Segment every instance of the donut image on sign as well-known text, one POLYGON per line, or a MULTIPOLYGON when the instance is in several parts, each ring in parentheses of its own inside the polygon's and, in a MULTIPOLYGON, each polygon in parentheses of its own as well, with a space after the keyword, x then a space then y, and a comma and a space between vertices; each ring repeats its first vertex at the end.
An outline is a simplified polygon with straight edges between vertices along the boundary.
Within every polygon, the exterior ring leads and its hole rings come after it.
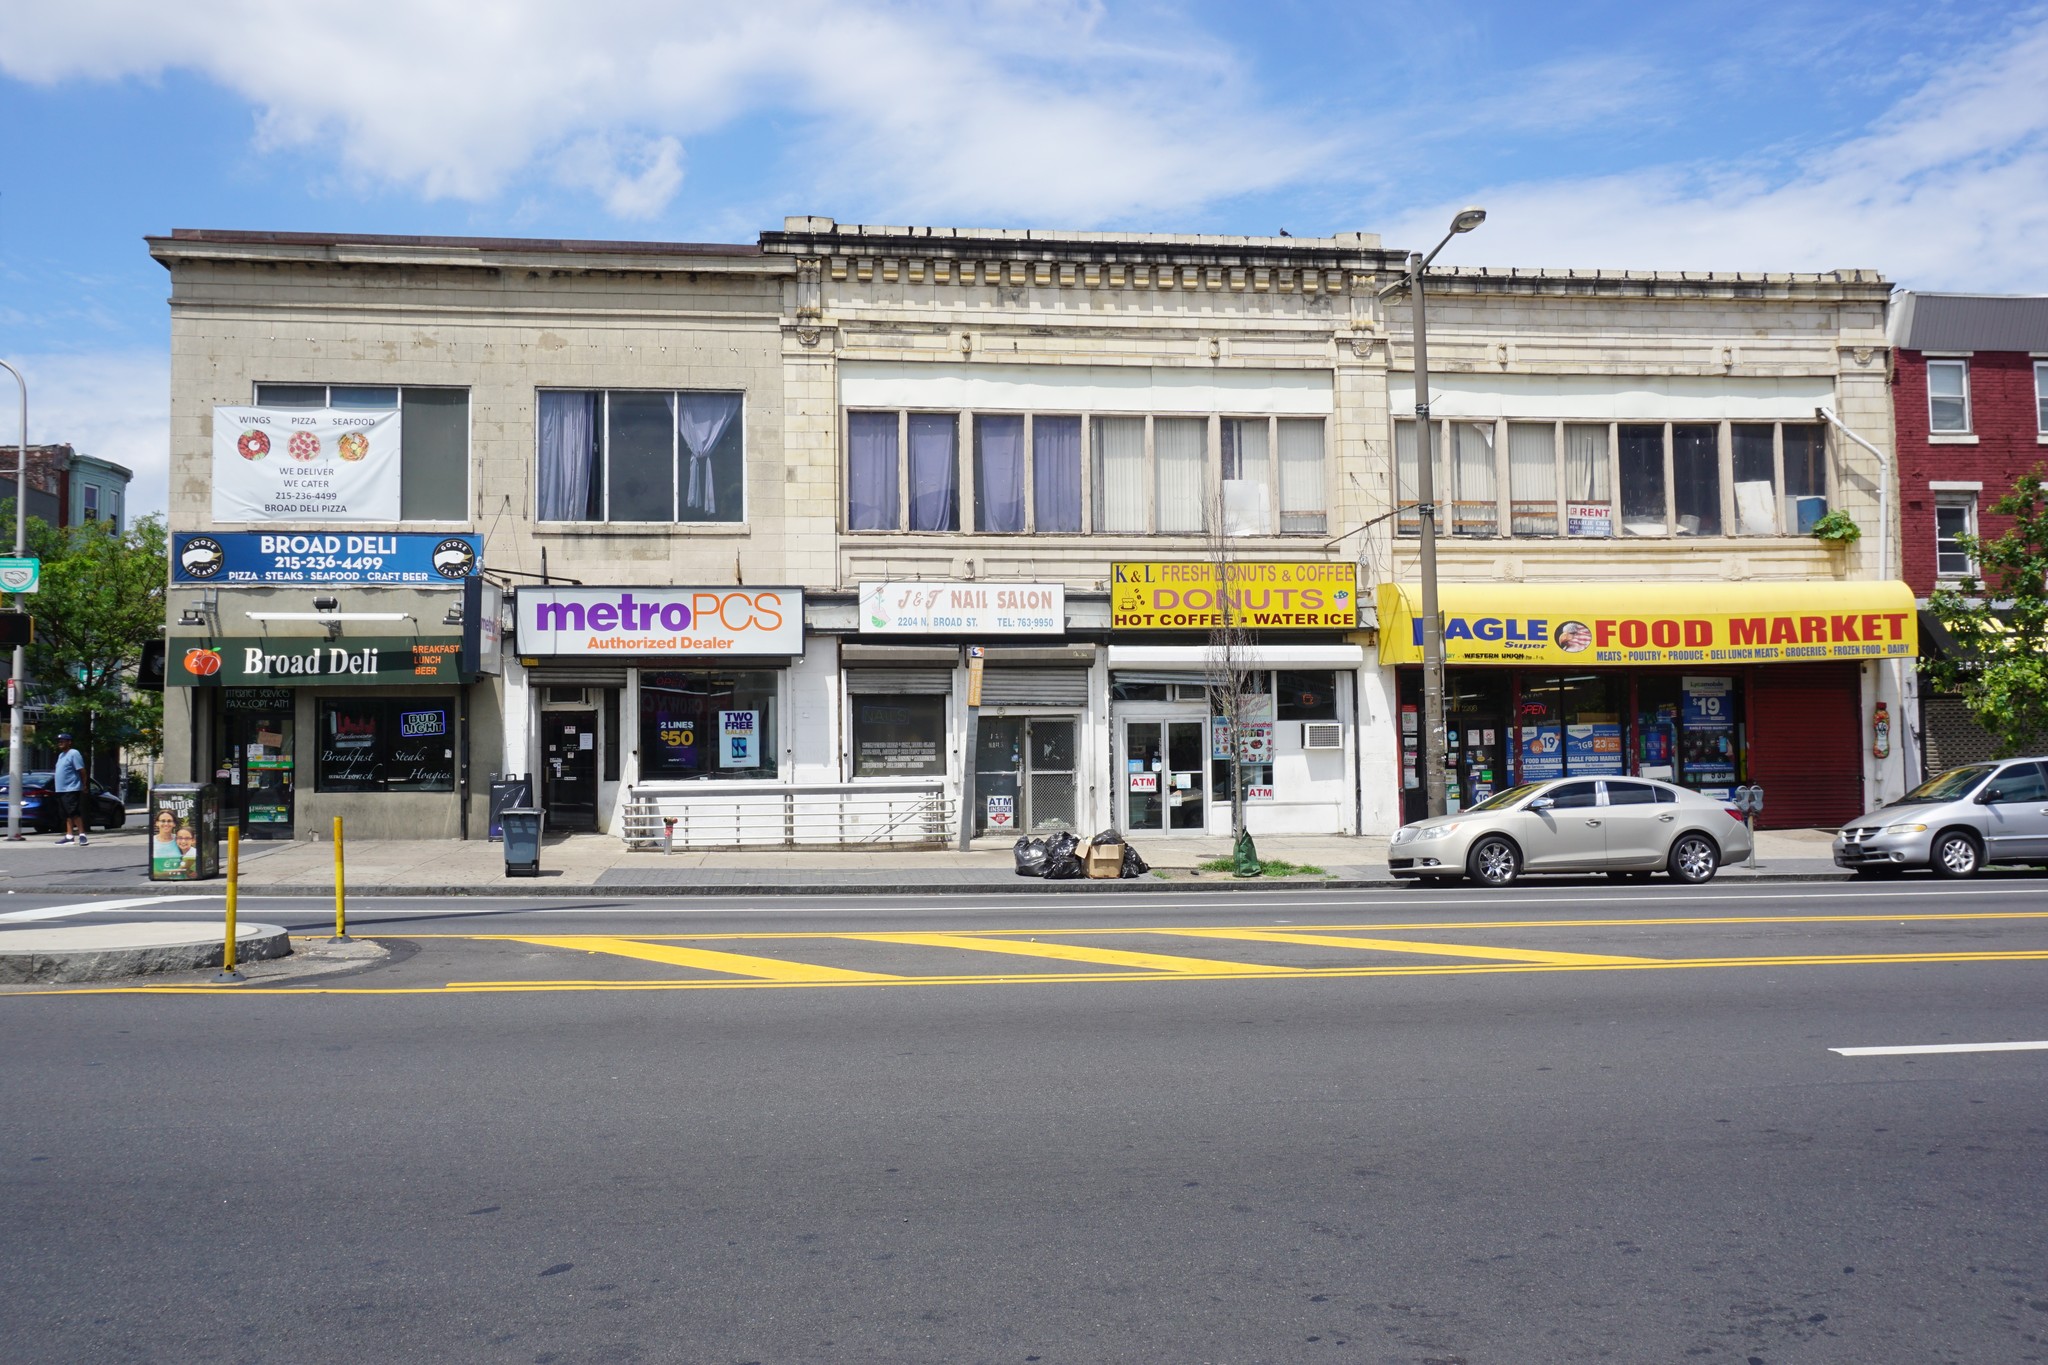
POLYGON ((339 437, 337 443, 337 452, 342 460, 353 462, 360 461, 366 457, 369 451, 367 436, 359 432, 348 432, 339 437))
POLYGON ((259 429, 248 429, 243 432, 237 442, 238 453, 244 458, 250 460, 260 459, 269 452, 271 443, 267 433, 259 429))
POLYGON ((310 461, 318 458, 320 454, 320 440, 313 432, 300 431, 293 433, 289 439, 288 448, 291 457, 303 461, 310 461))

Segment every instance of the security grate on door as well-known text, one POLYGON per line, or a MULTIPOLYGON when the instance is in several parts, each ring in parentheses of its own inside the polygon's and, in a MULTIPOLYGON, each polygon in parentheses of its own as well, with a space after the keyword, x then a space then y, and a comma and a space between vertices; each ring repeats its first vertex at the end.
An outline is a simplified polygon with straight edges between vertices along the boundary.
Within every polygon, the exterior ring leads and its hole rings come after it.
POLYGON ((1925 697, 1922 702, 1922 720, 1926 770, 1930 775, 1964 764, 1989 760, 1996 756, 1999 738, 1976 723, 1959 697, 1925 697))
POLYGON ((1074 830, 1076 826, 1076 775, 1071 772, 1034 772, 1029 776, 1031 828, 1038 830, 1074 830))
POLYGON ((982 705, 987 706, 1021 705, 1032 706, 1067 706, 1084 709, 1087 705, 1089 671, 1083 668, 1036 667, 990 667, 985 672, 982 691, 982 705))

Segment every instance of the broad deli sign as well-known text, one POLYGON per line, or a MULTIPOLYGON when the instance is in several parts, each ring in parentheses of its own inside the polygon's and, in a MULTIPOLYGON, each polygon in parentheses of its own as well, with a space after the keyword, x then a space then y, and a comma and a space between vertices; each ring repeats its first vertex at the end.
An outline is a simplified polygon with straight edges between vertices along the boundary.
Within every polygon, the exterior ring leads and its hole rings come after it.
POLYGON ((173 642, 165 674, 171 685, 199 687, 224 686, 407 685, 460 682, 460 637, 388 637, 333 640, 270 637, 173 642))
POLYGON ((521 587, 516 591, 517 651, 524 656, 574 656, 614 653, 658 655, 801 655, 803 648, 803 595, 799 588, 701 587, 596 588, 588 587, 521 587))

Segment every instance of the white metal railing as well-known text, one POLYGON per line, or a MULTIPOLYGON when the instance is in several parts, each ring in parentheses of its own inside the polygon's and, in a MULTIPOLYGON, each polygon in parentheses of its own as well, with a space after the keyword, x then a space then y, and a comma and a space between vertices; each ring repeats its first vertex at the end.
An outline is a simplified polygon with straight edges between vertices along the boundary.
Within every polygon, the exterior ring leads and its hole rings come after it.
POLYGON ((945 846, 957 836, 956 803, 942 778, 864 783, 799 785, 728 782, 656 783, 630 787, 624 814, 623 838, 632 849, 725 849, 759 847, 809 847, 945 846))

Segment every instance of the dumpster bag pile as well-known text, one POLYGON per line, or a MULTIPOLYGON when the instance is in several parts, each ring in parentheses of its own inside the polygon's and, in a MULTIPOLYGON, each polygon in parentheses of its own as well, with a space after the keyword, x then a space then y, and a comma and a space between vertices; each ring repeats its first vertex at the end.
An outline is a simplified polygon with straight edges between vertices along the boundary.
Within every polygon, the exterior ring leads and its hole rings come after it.
POLYGON ((1071 833, 1060 832, 1044 838, 1019 838, 1013 847, 1016 875, 1058 880, 1086 878, 1138 878, 1151 870, 1134 848, 1127 844, 1115 829, 1100 832, 1084 845, 1071 833))

